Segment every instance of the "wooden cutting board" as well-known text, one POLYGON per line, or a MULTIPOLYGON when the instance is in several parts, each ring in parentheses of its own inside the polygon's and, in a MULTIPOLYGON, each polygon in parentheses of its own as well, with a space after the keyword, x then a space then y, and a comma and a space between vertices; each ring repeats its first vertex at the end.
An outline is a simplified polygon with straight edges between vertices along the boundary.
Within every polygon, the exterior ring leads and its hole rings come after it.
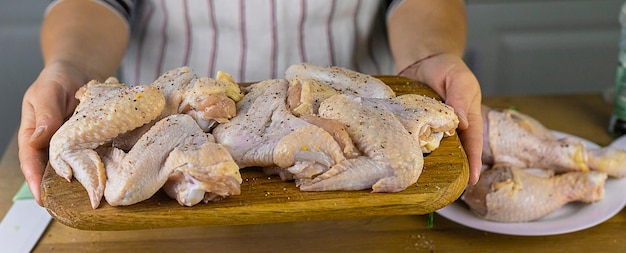
MULTIPOLYGON (((75 180, 68 182, 56 174, 50 166, 45 171, 42 184, 42 197, 43 205, 56 220, 70 227, 86 230, 129 230, 221 225, 234 225, 341 219, 364 217, 400 215, 419 215, 431 213, 455 201, 463 191, 469 178, 467 158, 457 135, 443 139, 438 149, 426 156, 423 172, 416 184, 399 193, 372 193, 368 190, 358 191, 300 192, 291 181, 282 181, 278 176, 268 176, 256 169, 242 169, 241 195, 229 197, 218 202, 201 203, 192 207, 183 207, 161 191, 149 199, 131 206, 115 207, 108 205, 104 199, 98 209, 92 209, 86 192, 80 183, 75 180)), ((377 76, 395 90, 398 94, 414 93, 439 98, 428 86, 406 78, 391 76, 377 76)))

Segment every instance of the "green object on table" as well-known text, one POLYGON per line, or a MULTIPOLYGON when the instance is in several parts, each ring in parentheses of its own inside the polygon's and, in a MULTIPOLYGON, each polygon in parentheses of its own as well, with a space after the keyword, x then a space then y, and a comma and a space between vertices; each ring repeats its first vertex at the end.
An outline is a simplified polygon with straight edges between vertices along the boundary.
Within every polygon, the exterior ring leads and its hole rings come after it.
POLYGON ((25 181, 18 191, 14 196, 12 200, 14 202, 20 200, 29 199, 33 199, 34 197, 31 192, 26 182, 25 181))
POLYGON ((427 227, 428 228, 432 228, 434 225, 434 212, 432 212, 428 214, 427 227))

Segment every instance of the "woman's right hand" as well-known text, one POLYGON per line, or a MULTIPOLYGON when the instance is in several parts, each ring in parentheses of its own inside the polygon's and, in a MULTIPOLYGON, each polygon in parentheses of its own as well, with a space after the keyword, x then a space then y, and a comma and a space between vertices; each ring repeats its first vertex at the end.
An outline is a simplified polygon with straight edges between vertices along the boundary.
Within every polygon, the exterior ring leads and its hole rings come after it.
POLYGON ((79 87, 86 83, 86 76, 76 68, 64 62, 55 62, 46 65, 37 78, 27 90, 23 98, 21 118, 18 135, 19 160, 21 169, 29 187, 37 202, 42 205, 40 187, 43 174, 48 162, 48 147, 51 138, 63 123, 65 118, 71 115, 78 102, 74 96, 79 87))

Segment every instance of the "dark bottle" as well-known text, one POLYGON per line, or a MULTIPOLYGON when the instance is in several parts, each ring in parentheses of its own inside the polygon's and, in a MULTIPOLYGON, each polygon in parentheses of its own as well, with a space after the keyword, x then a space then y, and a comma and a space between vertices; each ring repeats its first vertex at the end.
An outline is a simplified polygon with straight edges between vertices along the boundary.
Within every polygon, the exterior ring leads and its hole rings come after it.
POLYGON ((616 138, 625 134, 626 134, 626 121, 615 117, 613 117, 611 121, 610 128, 609 130, 612 136, 613 136, 616 138))
POLYGON ((621 35, 619 44, 618 63, 616 74, 616 79, 613 102, 613 111, 609 125, 609 133, 614 137, 618 137, 626 134, 626 3, 623 4, 619 14, 619 20, 621 27, 621 35))

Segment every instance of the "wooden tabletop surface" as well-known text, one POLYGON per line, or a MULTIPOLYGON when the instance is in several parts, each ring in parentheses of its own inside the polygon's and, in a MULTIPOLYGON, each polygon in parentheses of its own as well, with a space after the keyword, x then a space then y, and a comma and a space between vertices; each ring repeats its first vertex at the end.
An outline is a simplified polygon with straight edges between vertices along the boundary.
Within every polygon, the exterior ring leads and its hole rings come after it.
MULTIPOLYGON (((599 225, 580 231, 566 234, 546 236, 518 236, 495 234, 465 227, 438 215, 434 216, 434 227, 427 228, 428 215, 412 215, 319 221, 230 226, 190 227, 186 228, 122 231, 90 231, 74 229, 53 220, 33 252, 104 252, 132 250, 136 252, 184 252, 197 250, 212 252, 530 252, 626 252, 626 210, 621 210, 617 215, 599 225)), ((536 118, 549 128, 579 136, 602 145, 608 144, 613 139, 605 132, 610 113, 610 106, 604 102, 599 94, 502 97, 484 97, 484 104, 494 107, 513 107, 536 118)), ((8 147, 0 163, 0 217, 4 216, 11 205, 11 199, 24 181, 19 166, 15 137, 8 147)))

